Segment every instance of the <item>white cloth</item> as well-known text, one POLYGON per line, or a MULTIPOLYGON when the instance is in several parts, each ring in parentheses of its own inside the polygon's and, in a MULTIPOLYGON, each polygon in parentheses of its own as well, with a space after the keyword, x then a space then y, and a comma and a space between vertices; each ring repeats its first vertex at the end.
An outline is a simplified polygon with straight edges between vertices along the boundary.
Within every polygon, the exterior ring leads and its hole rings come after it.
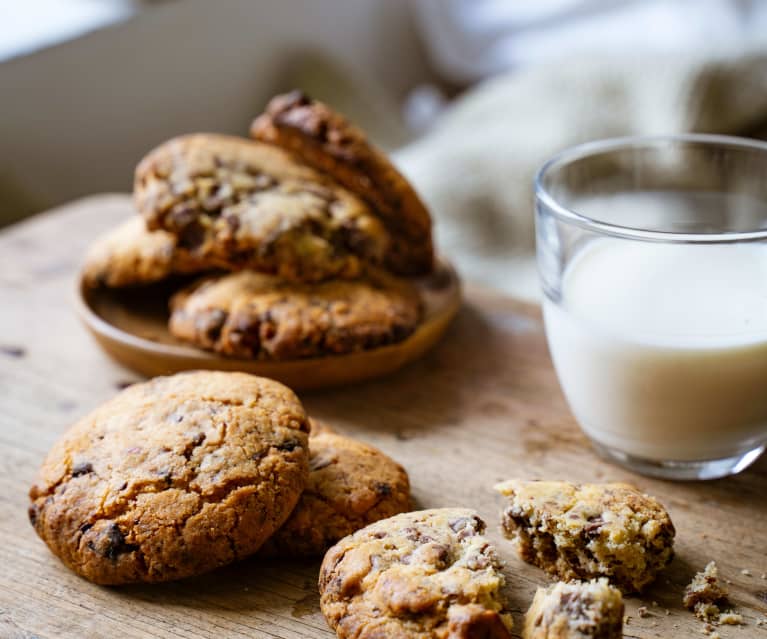
POLYGON ((471 83, 507 70, 558 58, 565 54, 597 53, 603 55, 613 55, 632 50, 643 54, 674 53, 700 48, 763 40, 767 35, 767 2, 756 0, 538 0, 531 2, 500 0, 418 0, 415 4, 417 22, 432 61, 443 76, 459 84, 471 83))
POLYGON ((396 153, 395 159, 430 206, 436 222, 437 241, 441 251, 453 258, 466 278, 494 286, 522 298, 535 299, 538 295, 533 258, 534 250, 533 177, 539 166, 556 152, 579 142, 630 134, 665 134, 691 131, 748 134, 767 121, 767 50, 632 57, 572 57, 486 81, 453 103, 426 136, 396 153))

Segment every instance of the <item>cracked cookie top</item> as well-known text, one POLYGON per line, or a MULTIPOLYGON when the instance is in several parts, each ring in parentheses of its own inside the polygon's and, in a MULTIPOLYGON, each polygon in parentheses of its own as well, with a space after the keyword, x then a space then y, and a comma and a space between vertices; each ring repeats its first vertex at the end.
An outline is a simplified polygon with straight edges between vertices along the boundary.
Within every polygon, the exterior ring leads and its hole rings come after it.
POLYGON ((313 283, 299 283, 251 271, 247 271, 205 278, 176 293, 170 300, 171 315, 169 326, 171 333, 177 337, 227 356, 276 360, 286 360, 344 354, 376 348, 404 340, 416 329, 421 316, 420 296, 413 284, 384 272, 368 269, 364 278, 313 283))
POLYGON ((394 639, 467 639, 478 637, 489 639, 510 639, 511 616, 506 609, 500 592, 504 581, 494 549, 483 535, 485 524, 472 509, 445 508, 405 513, 377 522, 343 539, 327 552, 322 564, 319 581, 321 609, 328 622, 340 638, 371 639, 382 637, 394 639))
POLYGON ((251 127, 251 136, 258 140, 279 146, 291 152, 302 161, 323 172, 367 202, 380 217, 394 239, 386 258, 387 267, 399 275, 422 275, 431 271, 433 266, 433 252, 430 215, 417 193, 406 178, 397 170, 384 153, 373 146, 363 132, 325 104, 309 97, 299 90, 273 97, 263 114, 255 119, 251 127))
POLYGON ((164 231, 149 232, 143 219, 138 216, 133 216, 112 230, 99 237, 88 250, 82 269, 82 273, 85 284, 90 287, 102 286, 113 287, 122 287, 157 282, 171 275, 197 273, 208 269, 207 265, 195 258, 186 250, 178 246, 176 237, 164 231))
POLYGON ((296 507, 287 521, 266 543, 260 552, 276 556, 320 556, 332 545, 344 537, 373 522, 409 510, 410 506, 410 490, 408 476, 404 468, 376 448, 330 431, 328 427, 311 419, 309 476, 306 487, 296 507))
POLYGON ((357 276, 363 262, 382 264, 391 246, 391 236, 379 218, 363 201, 322 174, 295 161, 291 155, 274 146, 236 137, 211 134, 193 134, 169 140, 148 154, 136 168, 134 191, 135 204, 151 230, 163 229, 176 236, 178 245, 196 257, 230 270, 249 268, 291 279, 308 281, 357 276))
POLYGON ((275 381, 239 373, 193 372, 158 378, 130 387, 75 424, 51 449, 30 492, 30 521, 54 554, 79 575, 100 584, 165 581, 202 573, 254 553, 289 516, 306 482, 308 470, 307 417, 294 393, 275 381))

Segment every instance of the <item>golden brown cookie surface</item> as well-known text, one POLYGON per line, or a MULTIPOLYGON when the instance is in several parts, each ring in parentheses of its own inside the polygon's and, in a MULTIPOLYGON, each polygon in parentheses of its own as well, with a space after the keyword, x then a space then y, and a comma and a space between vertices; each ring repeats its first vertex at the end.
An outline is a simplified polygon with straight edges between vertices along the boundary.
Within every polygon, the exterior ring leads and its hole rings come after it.
POLYGON ((133 216, 95 241, 88 251, 82 269, 82 273, 85 284, 90 287, 102 286, 118 287, 154 283, 172 275, 196 273, 207 270, 206 266, 183 249, 177 246, 176 237, 164 231, 149 232, 142 217, 133 216))
POLYGON ((673 558, 674 527, 668 514, 658 501, 627 484, 615 483, 578 485, 561 481, 541 481, 509 480, 496 486, 496 490, 509 499, 509 504, 501 514, 505 535, 516 542, 521 558, 564 580, 606 577, 625 593, 639 592, 655 579, 657 575, 673 558))
POLYGON ((233 357, 284 360, 348 353, 375 348, 403 340, 414 331, 420 319, 420 300, 416 289, 408 282, 379 271, 369 273, 364 279, 330 281, 311 284, 293 282, 251 271, 206 278, 177 293, 171 300, 170 332, 176 336, 200 347, 233 357))
POLYGON ((379 219, 364 202, 320 173, 295 161, 291 155, 274 146, 242 138, 210 134, 195 134, 172 139, 150 152, 136 168, 134 195, 137 207, 151 230, 163 229, 177 236, 178 245, 197 257, 224 268, 237 270, 248 268, 295 280, 316 281, 337 277, 354 277, 359 273, 362 262, 381 263, 390 248, 391 237, 379 219))
POLYGON ((308 472, 307 419, 300 402, 289 389, 273 381, 240 373, 194 372, 159 378, 130 387, 75 424, 51 449, 30 492, 30 519, 38 534, 63 563, 83 577, 100 584, 165 581, 199 574, 252 554, 286 520, 304 488, 308 472))
POLYGON ((255 120, 251 127, 251 135, 256 139, 282 147, 318 170, 326 173, 367 202, 379 214, 394 238, 392 247, 387 256, 387 265, 393 272, 403 275, 421 275, 429 272, 433 265, 433 254, 430 215, 416 192, 405 177, 401 175, 385 155, 369 142, 363 132, 321 102, 312 99, 298 90, 273 98, 264 113, 255 120))
POLYGON ((309 475, 306 487, 296 507, 287 521, 266 543, 261 552, 275 556, 319 556, 342 538, 375 521, 410 510, 410 492, 408 476, 401 466, 376 448, 330 431, 327 427, 311 420, 309 475))
POLYGON ((511 617, 503 603, 500 591, 504 581, 494 549, 483 535, 485 524, 471 509, 445 508, 405 513, 379 521, 343 539, 326 553, 321 567, 319 582, 321 608, 325 618, 341 639, 371 639, 381 637, 396 639, 470 639, 476 637, 488 639, 510 639, 511 617))

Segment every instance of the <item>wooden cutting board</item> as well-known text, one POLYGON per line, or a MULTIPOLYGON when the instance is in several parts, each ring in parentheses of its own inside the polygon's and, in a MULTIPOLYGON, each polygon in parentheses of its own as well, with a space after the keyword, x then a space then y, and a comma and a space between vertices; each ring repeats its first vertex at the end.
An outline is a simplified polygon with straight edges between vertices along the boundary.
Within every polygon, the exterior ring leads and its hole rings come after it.
MULTIPOLYGON (((339 390, 302 394, 309 412, 347 433, 378 446, 407 467, 419 507, 470 506, 480 510, 507 565, 508 592, 518 629, 535 587, 548 581, 540 571, 521 562, 498 533, 500 503, 490 486, 507 477, 562 478, 577 481, 628 480, 657 497, 668 507, 678 531, 677 559, 643 599, 628 599, 626 637, 701 637, 702 624, 680 606, 681 591, 695 570, 715 558, 724 577, 731 580, 732 599, 748 625, 717 629, 723 638, 767 638, 767 627, 755 624, 767 617, 767 515, 767 458, 736 478, 705 483, 675 483, 646 479, 601 461, 592 452, 566 407, 550 363, 538 310, 489 291, 468 287, 466 304, 441 344, 424 358, 388 379, 339 390), (635 610, 647 605, 647 616, 640 618, 635 610)), ((275 637, 290 639, 331 636, 318 609, 317 563, 249 560, 205 576, 176 583, 143 587, 103 588, 83 581, 61 566, 38 539, 26 519, 27 489, 47 449, 72 422, 137 378, 108 359, 78 323, 72 304, 77 266, 89 241, 131 212, 127 196, 98 196, 58 209, 0 233, 0 563, 0 638, 166 637, 170 638, 275 637)))

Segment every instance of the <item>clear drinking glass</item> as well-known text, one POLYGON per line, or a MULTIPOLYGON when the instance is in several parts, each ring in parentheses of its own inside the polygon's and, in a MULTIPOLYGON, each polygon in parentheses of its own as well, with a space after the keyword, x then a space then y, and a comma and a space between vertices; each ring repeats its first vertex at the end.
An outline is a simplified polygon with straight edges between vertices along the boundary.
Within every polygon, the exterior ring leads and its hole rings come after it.
POLYGON ((579 424, 603 456, 644 474, 677 479, 709 479, 739 472, 759 457, 767 443, 767 143, 708 134, 669 137, 615 139, 586 144, 566 151, 546 163, 536 177, 537 262, 543 287, 546 334, 561 386, 579 424))

